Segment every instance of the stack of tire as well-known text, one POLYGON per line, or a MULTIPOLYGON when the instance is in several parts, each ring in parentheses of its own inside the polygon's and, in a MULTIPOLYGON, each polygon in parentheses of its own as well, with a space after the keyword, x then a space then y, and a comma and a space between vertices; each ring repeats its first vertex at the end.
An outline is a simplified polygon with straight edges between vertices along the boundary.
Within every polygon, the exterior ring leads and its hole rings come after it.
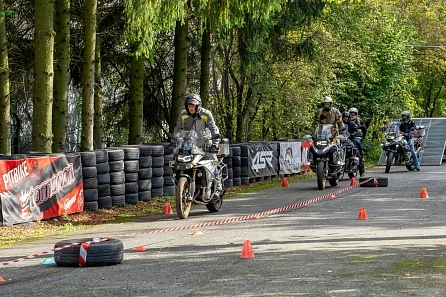
POLYGON ((149 145, 139 145, 140 155, 139 160, 138 183, 138 201, 149 201, 152 197, 151 193, 152 185, 152 147, 149 145))
POLYGON ((124 159, 124 151, 119 148, 111 148, 107 149, 109 164, 110 172, 109 170, 110 180, 110 193, 112 201, 113 206, 121 207, 125 205, 125 186, 124 159))
POLYGON ((241 179, 241 151, 240 146, 232 146, 231 145, 230 150, 232 156, 232 160, 233 182, 233 186, 238 186, 242 184, 241 179))
POLYGON ((164 161, 164 171, 163 176, 164 180, 163 189, 163 195, 166 196, 170 196, 175 195, 175 186, 172 178, 171 169, 169 166, 170 162, 172 162, 174 157, 173 154, 166 153, 166 151, 165 150, 164 161))
POLYGON ((232 153, 232 147, 230 147, 229 150, 229 155, 225 156, 223 159, 223 163, 226 164, 227 168, 228 177, 227 178, 224 182, 224 187, 227 188, 232 188, 233 186, 233 170, 232 153))
POLYGON ((98 209, 108 209, 112 207, 112 199, 110 193, 110 173, 109 175, 110 167, 108 161, 108 154, 105 149, 95 150, 96 158, 97 179, 98 201, 98 209))
POLYGON ((96 159, 96 155, 95 151, 88 151, 86 152, 80 152, 82 168, 83 185, 84 203, 84 210, 91 211, 98 211, 98 183, 97 176, 96 159))
POLYGON ((242 144, 241 146, 240 144, 240 148, 241 164, 240 162, 241 170, 241 184, 250 184, 249 173, 248 165, 249 167, 248 152, 248 145, 246 144, 242 144))
POLYGON ((164 179, 164 145, 152 145, 152 182, 151 197, 163 197, 164 179))
POLYGON ((125 204, 137 204, 139 198, 138 191, 138 184, 139 162, 140 152, 138 147, 134 146, 127 147, 123 147, 124 155, 124 162, 125 184, 125 204))

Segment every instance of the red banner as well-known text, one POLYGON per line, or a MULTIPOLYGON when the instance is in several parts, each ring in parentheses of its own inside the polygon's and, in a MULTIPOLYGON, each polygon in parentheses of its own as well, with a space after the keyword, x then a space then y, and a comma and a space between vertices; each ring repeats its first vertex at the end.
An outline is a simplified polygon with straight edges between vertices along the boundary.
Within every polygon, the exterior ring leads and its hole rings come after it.
POLYGON ((15 160, 0 160, 0 198, 3 221, 0 225, 10 225, 48 218, 83 211, 83 187, 80 155, 73 154, 67 155, 59 154, 50 156, 32 157, 15 160))

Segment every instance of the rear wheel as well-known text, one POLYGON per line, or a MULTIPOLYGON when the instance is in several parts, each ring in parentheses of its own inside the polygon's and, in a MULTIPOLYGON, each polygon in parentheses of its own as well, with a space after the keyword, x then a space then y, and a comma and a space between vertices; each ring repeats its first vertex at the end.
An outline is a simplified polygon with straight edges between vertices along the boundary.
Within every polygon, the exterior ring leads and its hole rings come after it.
POLYGON ((323 190, 325 187, 326 182, 325 173, 324 167, 325 163, 324 161, 318 161, 317 166, 317 180, 318 188, 319 190, 323 190))
POLYGON ((177 214, 180 219, 184 219, 188 217, 189 215, 192 204, 192 200, 187 200, 187 196, 190 191, 190 184, 187 178, 185 177, 181 177, 178 181, 176 191, 176 210, 177 214))
POLYGON ((394 157, 394 152, 389 152, 387 158, 386 164, 385 173, 389 173, 390 171, 390 169, 392 165, 394 157))

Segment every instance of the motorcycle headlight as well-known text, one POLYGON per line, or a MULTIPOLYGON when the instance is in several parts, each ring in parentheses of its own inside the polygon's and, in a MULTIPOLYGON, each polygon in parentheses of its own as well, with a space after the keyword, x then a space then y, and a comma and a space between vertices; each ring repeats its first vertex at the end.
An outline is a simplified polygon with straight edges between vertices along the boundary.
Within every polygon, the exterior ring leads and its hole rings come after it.
POLYGON ((328 141, 324 140, 318 140, 320 141, 316 141, 316 146, 324 146, 328 145, 328 141))
POLYGON ((395 138, 395 136, 389 136, 385 139, 388 141, 393 141, 395 138))
POLYGON ((185 162, 183 163, 191 162, 193 160, 193 156, 191 155, 178 155, 177 158, 178 162, 185 162))

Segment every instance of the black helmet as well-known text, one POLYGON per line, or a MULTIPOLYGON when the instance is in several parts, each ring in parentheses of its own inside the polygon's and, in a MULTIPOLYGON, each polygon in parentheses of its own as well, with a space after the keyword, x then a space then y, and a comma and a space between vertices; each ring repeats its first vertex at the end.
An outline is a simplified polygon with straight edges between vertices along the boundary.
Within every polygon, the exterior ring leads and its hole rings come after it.
POLYGON ((199 95, 197 94, 188 94, 190 95, 186 95, 184 99, 184 103, 186 111, 189 113, 187 106, 188 105, 195 105, 196 107, 196 111, 197 113, 200 111, 201 99, 199 95))
POLYGON ((350 121, 351 117, 350 113, 348 112, 343 112, 342 117, 342 119, 344 123, 348 123, 350 121), (346 122, 344 119, 344 117, 347 117, 348 118, 346 122))
POLYGON ((408 111, 403 111, 401 114, 402 117, 405 116, 409 119, 410 117, 410 112, 408 111))

